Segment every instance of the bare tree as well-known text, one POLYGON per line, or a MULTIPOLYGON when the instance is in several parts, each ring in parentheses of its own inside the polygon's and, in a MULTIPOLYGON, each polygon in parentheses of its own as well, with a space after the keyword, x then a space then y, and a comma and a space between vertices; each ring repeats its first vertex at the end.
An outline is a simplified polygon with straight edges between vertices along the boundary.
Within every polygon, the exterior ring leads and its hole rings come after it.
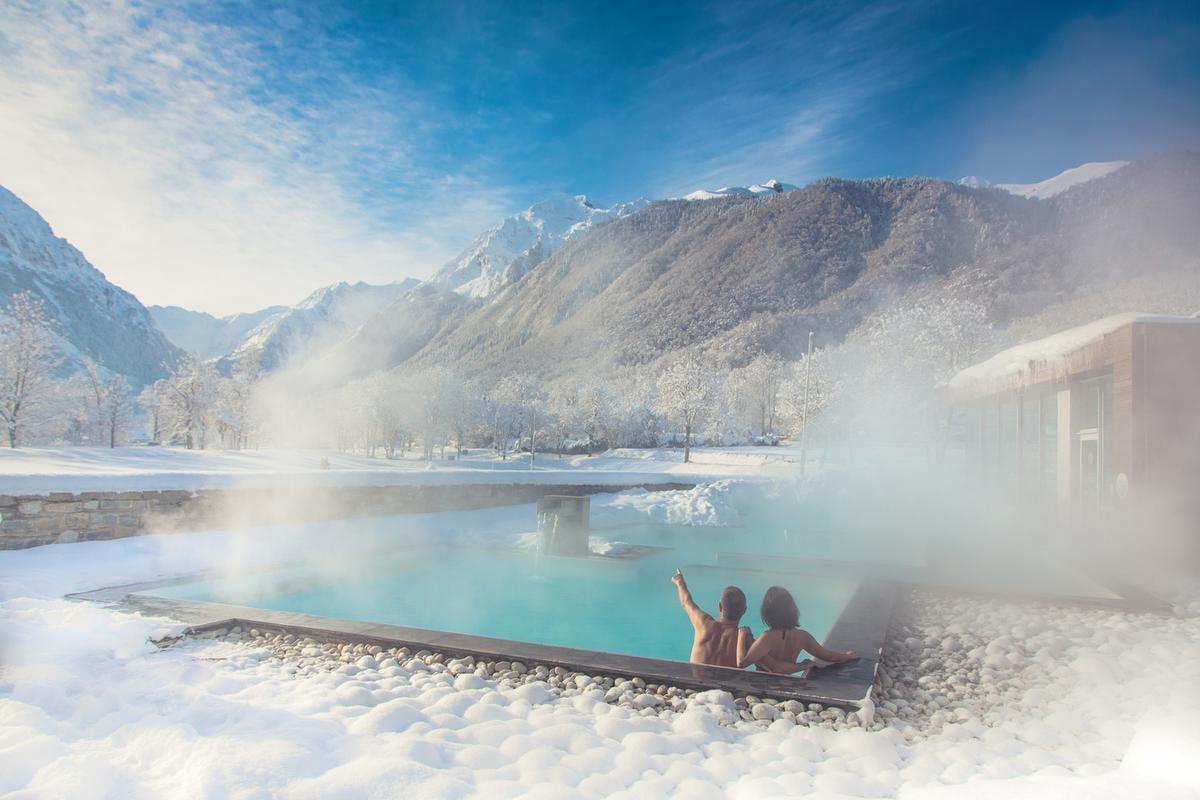
POLYGON ((694 351, 689 351, 671 363, 659 376, 657 405, 661 413, 682 427, 684 435, 684 463, 690 462, 691 436, 710 408, 713 401, 715 385, 709 369, 694 351))
POLYGON ((261 349, 250 349, 234 365, 229 379, 220 382, 219 391, 221 404, 219 417, 227 435, 227 443, 232 449, 239 450, 247 446, 258 427, 258 410, 255 406, 255 393, 262 374, 261 363, 261 349))
POLYGON ((49 400, 53 390, 53 374, 60 361, 55 351, 52 331, 41 301, 26 291, 13 296, 8 311, 0 316, 0 422, 3 426, 7 444, 11 448, 18 447, 49 400))
POLYGON ((786 377, 786 368, 782 359, 774 354, 760 354, 746 368, 747 378, 758 418, 759 435, 766 437, 773 436, 775 429, 780 388, 786 377))
POLYGON ((591 386, 583 390, 580 396, 579 409, 583 432, 587 440, 587 456, 591 457, 595 449, 597 442, 601 437, 612 416, 614 404, 612 396, 602 386, 591 386))
POLYGON ((108 437, 108 446, 113 449, 119 442, 123 442, 127 434, 128 425, 132 414, 132 405, 130 388, 126 379, 123 375, 114 375, 105 383, 104 390, 103 418, 108 437))
POLYGON ((169 420, 174 433, 182 438, 187 449, 205 449, 208 429, 217 400, 219 384, 219 375, 211 365, 189 357, 181 361, 166 381, 165 385, 169 420))
POLYGON ((139 394, 137 400, 138 404, 144 409, 148 417, 150 441, 157 443, 161 441, 164 413, 167 404, 166 389, 166 382, 163 378, 153 383, 145 386, 139 394))
POLYGON ((569 441, 574 433, 582 428, 581 397, 578 387, 573 384, 562 384, 551 394, 551 413, 559 458, 563 456, 569 441))

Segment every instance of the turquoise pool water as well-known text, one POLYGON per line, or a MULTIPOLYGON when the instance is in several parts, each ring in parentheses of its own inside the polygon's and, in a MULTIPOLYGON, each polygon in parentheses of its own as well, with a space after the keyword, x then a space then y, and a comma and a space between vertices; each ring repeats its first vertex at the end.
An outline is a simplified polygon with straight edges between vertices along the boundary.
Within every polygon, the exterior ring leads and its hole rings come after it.
POLYGON ((749 609, 743 620, 756 634, 762 630, 757 608, 768 586, 783 585, 793 593, 801 610, 801 624, 820 640, 828 634, 857 585, 857 581, 796 575, 772 569, 769 555, 764 555, 761 569, 735 569, 717 564, 717 553, 735 548, 735 543, 759 539, 745 529, 647 527, 606 532, 608 538, 665 548, 636 558, 597 557, 577 558, 540 556, 524 551, 441 547, 402 550, 333 570, 300 569, 187 584, 153 590, 155 595, 200 600, 656 658, 688 660, 693 634, 670 579, 676 568, 683 569, 696 601, 713 615, 724 586, 739 585, 748 597, 749 609))

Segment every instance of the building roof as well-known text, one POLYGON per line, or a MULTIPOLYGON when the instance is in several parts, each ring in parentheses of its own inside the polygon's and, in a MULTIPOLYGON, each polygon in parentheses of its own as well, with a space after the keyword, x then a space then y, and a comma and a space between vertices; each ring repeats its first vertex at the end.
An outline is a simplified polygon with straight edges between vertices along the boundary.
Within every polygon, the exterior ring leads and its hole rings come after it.
POLYGON ((963 369, 950 380, 948 387, 953 394, 963 396, 977 396, 1025 385, 1037 374, 1039 381, 1055 377, 1061 377, 1067 373, 1071 356, 1088 346, 1102 341, 1104 337, 1134 323, 1170 324, 1200 324, 1200 314, 1191 316, 1175 316, 1128 312, 1107 317, 1009 348, 984 361, 963 369))

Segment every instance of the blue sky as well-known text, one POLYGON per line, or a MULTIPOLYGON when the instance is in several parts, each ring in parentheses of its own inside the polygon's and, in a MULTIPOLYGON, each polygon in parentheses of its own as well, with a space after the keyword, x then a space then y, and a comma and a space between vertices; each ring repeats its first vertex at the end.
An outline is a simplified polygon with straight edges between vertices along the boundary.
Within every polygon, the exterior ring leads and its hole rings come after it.
POLYGON ((173 303, 223 313, 288 301, 332 280, 386 280, 427 275, 492 222, 556 191, 589 194, 601 202, 677 196, 693 189, 779 178, 798 184, 823 176, 931 175, 953 180, 967 173, 1006 183, 1037 181, 1085 161, 1122 159, 1200 144, 1200 7, 1195 3, 636 3, 554 4, 448 3, 120 4, 7 1, 0 5, 0 181, 32 204, 111 278, 148 302, 173 303))

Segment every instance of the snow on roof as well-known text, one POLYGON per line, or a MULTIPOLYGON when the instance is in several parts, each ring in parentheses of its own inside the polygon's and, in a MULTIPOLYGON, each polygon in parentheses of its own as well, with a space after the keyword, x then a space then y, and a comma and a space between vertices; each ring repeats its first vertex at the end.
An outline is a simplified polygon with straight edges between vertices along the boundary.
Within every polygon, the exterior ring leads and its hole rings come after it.
POLYGON ((1133 323, 1181 323, 1200 324, 1200 316, 1175 316, 1128 312, 1107 317, 1057 333, 1041 339, 1020 344, 1003 351, 984 361, 963 369, 952 378, 948 384, 951 391, 958 393, 986 390, 1006 381, 1019 382, 1028 378, 1036 366, 1041 370, 1065 369, 1067 358, 1090 344, 1101 341, 1106 336, 1133 323))

